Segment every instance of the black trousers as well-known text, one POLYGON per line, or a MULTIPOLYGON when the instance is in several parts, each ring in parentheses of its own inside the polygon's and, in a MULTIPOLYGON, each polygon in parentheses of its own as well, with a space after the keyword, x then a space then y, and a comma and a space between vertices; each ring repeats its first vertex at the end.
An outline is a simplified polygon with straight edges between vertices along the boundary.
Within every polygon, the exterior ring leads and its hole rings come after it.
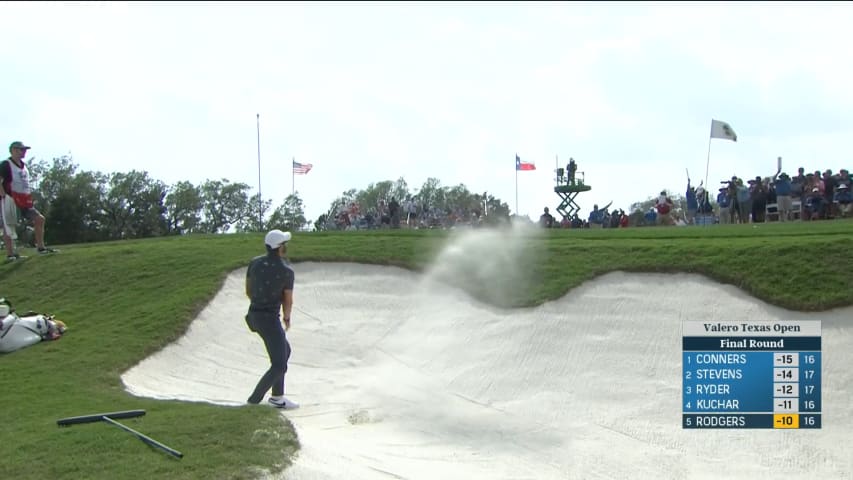
POLYGON ((287 369, 287 365, 291 352, 291 348, 278 315, 266 313, 249 312, 246 319, 250 327, 260 336, 263 341, 270 360, 270 368, 266 371, 257 384, 255 389, 247 401, 251 403, 259 403, 271 388, 273 396, 279 396, 284 394, 284 380, 287 369))

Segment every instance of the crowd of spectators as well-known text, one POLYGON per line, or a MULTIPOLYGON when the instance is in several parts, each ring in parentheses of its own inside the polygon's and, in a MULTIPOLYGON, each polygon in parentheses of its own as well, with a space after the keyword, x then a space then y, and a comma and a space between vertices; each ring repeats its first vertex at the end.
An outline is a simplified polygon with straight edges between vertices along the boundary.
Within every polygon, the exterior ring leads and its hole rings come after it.
POLYGON ((795 220, 812 221, 851 217, 851 180, 848 169, 841 169, 836 175, 829 168, 823 172, 806 173, 804 168, 800 167, 796 176, 792 178, 786 173, 777 171, 772 178, 759 176, 744 183, 744 179, 736 177, 724 182, 717 196, 717 216, 719 223, 761 223, 769 220, 788 221, 795 220))
MULTIPOLYGON (((537 223, 543 228, 620 228, 642 226, 671 226, 760 223, 771 221, 811 221, 853 217, 853 186, 847 168, 835 173, 828 169, 823 172, 806 173, 802 166, 794 178, 779 170, 771 177, 757 176, 749 180, 736 176, 721 182, 714 198, 702 184, 695 188, 688 179, 683 199, 675 201, 664 189, 654 200, 648 210, 629 213, 622 209, 608 210, 612 203, 601 207, 594 205, 587 218, 582 218, 576 213, 561 219, 555 218, 546 206, 537 223)), ((362 211, 357 202, 341 205, 328 216, 326 229, 349 230, 412 228, 426 229, 433 228, 478 227, 485 223, 486 215, 481 208, 468 208, 464 207, 440 208, 421 205, 412 196, 400 203, 393 196, 389 201, 379 200, 376 206, 362 211)))
POLYGON ((811 221, 853 217, 853 185, 847 169, 841 169, 837 174, 828 169, 823 172, 806 173, 802 166, 795 177, 791 178, 787 173, 778 171, 771 178, 758 176, 748 180, 735 176, 722 182, 714 199, 704 186, 695 187, 688 181, 682 205, 678 205, 666 191, 661 191, 647 211, 637 211, 630 215, 619 209, 611 213, 607 211, 607 206, 601 209, 595 204, 587 220, 581 221, 576 215, 560 222, 550 220, 547 207, 539 222, 542 227, 565 228, 615 228, 632 226, 732 224, 761 223, 772 221, 811 221))
POLYGON ((349 230, 354 230, 414 228, 424 229, 433 228, 451 228, 455 226, 480 226, 485 219, 481 209, 460 207, 448 208, 439 208, 435 206, 425 206, 420 204, 413 198, 408 198, 401 204, 393 197, 387 202, 380 199, 375 207, 371 207, 362 212, 357 202, 351 202, 347 205, 340 205, 327 222, 326 229, 349 230))

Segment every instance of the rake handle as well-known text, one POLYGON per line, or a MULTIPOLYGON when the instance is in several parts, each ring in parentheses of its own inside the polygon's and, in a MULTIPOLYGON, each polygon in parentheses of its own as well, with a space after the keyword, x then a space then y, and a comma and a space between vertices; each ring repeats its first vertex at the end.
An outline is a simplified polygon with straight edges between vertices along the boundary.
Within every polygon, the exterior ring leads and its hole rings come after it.
POLYGON ((143 434, 112 419, 107 416, 103 416, 101 419, 116 426, 135 435, 146 444, 154 447, 159 448, 169 454, 179 458, 183 457, 182 453, 167 446, 143 434))

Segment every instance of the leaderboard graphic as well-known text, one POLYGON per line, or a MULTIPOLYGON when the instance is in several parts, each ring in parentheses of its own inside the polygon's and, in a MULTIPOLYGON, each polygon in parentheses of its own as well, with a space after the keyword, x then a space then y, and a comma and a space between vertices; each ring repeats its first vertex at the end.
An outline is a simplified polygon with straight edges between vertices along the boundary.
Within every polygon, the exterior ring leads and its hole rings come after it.
POLYGON ((737 429, 741 428, 792 429, 821 429, 821 321, 741 322, 708 322, 684 321, 682 325, 683 361, 683 428, 737 429))

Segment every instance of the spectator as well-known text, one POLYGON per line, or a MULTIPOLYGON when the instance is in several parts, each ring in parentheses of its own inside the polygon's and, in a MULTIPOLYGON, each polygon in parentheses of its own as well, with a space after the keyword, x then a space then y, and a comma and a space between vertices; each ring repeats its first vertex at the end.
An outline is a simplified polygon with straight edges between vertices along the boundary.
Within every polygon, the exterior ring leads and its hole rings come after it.
POLYGON ((705 188, 701 186, 696 189, 697 195, 697 199, 698 207, 697 214, 708 215, 713 214, 713 206, 710 201, 709 192, 705 188))
POLYGON ((686 221, 688 225, 692 225, 695 223, 695 219, 698 208, 697 193, 695 189, 691 186, 689 178, 688 180, 686 194, 687 212, 686 221))
POLYGON ((836 178, 832 174, 832 170, 828 169, 824 171, 822 180, 824 184, 824 188, 823 192, 825 200, 826 210, 825 215, 831 219, 835 214, 833 206, 835 186, 836 184, 836 178))
POLYGON ((553 228, 555 220, 553 216, 549 212, 549 208, 545 207, 544 212, 540 217, 539 221, 540 225, 544 228, 553 228))
POLYGON ((405 209, 407 216, 407 226, 412 227, 416 224, 417 220, 417 205, 410 196, 405 203, 405 209))
POLYGON ((803 203, 804 207, 804 213, 803 220, 817 220, 823 217, 825 206, 825 198, 818 187, 814 186, 806 197, 803 203))
POLYGON ((728 181, 720 182, 726 184, 727 190, 727 196, 729 200, 729 208, 731 220, 731 223, 737 223, 735 219, 738 218, 739 208, 739 204, 737 200, 737 187, 738 177, 734 176, 728 181))
POLYGON ((804 196, 806 180, 803 166, 798 169, 798 174, 791 181, 791 192, 792 200, 802 200, 804 196))
POLYGON ((750 198, 752 218, 754 223, 763 223, 765 220, 768 192, 766 187, 761 177, 757 176, 754 180, 750 181, 750 198))
POLYGON ((619 225, 622 228, 627 228, 629 225, 629 217, 625 212, 624 210, 621 210, 621 213, 619 225))
POLYGON ((853 194, 851 194, 851 189, 848 183, 839 183, 835 193, 834 201, 838 204, 838 212, 841 217, 845 218, 850 217, 853 212, 853 194))
POLYGON ((579 228, 583 228, 583 220, 580 219, 578 214, 576 213, 572 215, 571 222, 571 228, 575 229, 579 228))
POLYGON ((821 194, 823 195, 825 192, 825 183, 823 182, 823 178, 822 175, 820 171, 815 171, 813 175, 813 177, 814 185, 818 187, 821 194))
POLYGON ((839 173, 838 179, 836 183, 838 188, 843 184, 847 185, 848 189, 853 189, 853 185, 851 185, 851 180, 849 176, 849 173, 847 169, 841 169, 839 173))
POLYGON ((650 225, 651 226, 656 225, 657 221, 657 215, 656 211, 654 207, 651 207, 648 212, 647 211, 644 215, 644 220, 646 225, 650 225))
POLYGON ((776 195, 777 210, 779 215, 779 221, 784 222, 791 220, 792 199, 793 187, 789 176, 784 171, 780 175, 777 171, 777 175, 774 175, 773 179, 773 183, 776 195))
POLYGON ((384 199, 380 199, 377 203, 377 216, 380 221, 379 227, 383 229, 386 225, 390 227, 391 221, 391 217, 389 212, 388 207, 384 199))
POLYGON ((738 223, 745 224, 750 222, 751 200, 750 191, 748 187, 744 185, 742 179, 738 178, 736 185, 736 195, 738 206, 738 223))
POLYGON ((606 215, 606 211, 610 204, 599 210, 598 204, 594 204, 593 210, 590 212, 589 219, 589 223, 591 226, 594 225, 598 227, 603 227, 603 223, 606 215))
POLYGON ((390 220, 390 228, 399 228, 400 222, 400 206, 395 197, 392 197, 388 205, 388 209, 390 220))
POLYGON ((667 195, 665 191, 661 191, 660 195, 656 201, 655 208, 657 211, 657 223, 665 225, 674 225, 674 220, 672 217, 672 211, 674 204, 672 200, 667 195))
POLYGON ((730 208, 731 206, 731 199, 729 195, 729 187, 720 187, 718 195, 716 200, 719 208, 719 220, 721 224, 728 224, 733 222, 733 213, 730 208))
POLYGON ((610 215, 609 220, 609 227, 612 228, 619 228, 621 220, 622 214, 621 210, 617 209, 610 215))
POLYGON ((803 185, 803 193, 801 199, 801 218, 807 220, 807 218, 804 218, 806 214, 806 202, 809 196, 811 196, 814 188, 819 188, 812 173, 805 174, 805 181, 803 185))

